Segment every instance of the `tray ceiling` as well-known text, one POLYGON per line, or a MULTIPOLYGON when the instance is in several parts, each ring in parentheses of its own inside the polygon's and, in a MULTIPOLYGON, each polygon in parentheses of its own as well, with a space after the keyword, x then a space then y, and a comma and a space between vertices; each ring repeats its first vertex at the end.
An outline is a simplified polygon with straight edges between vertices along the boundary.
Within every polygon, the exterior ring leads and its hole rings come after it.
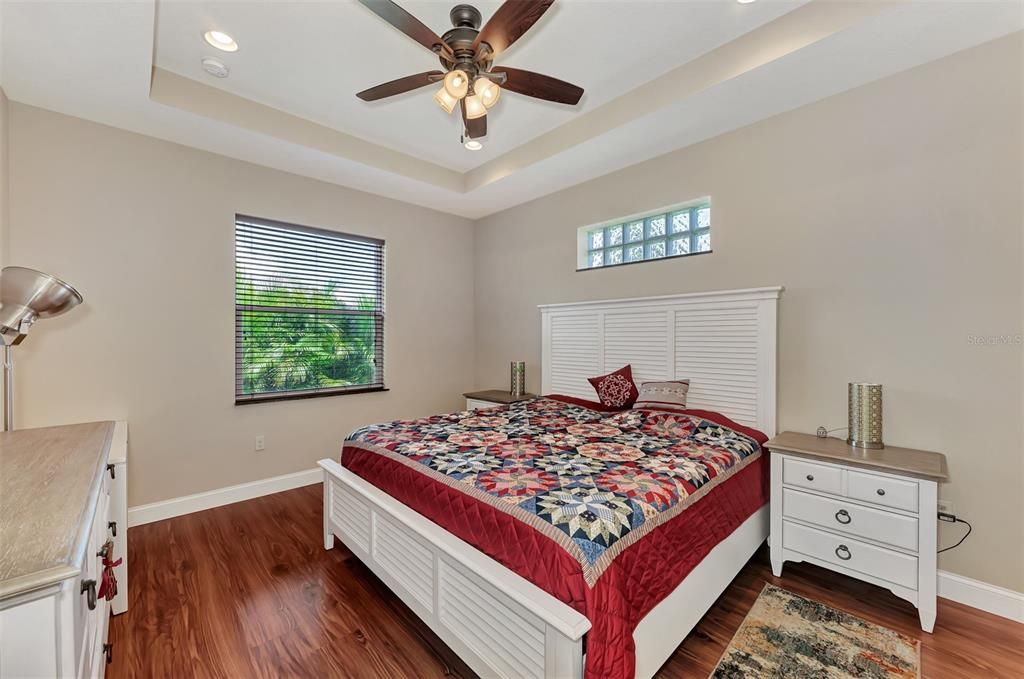
MULTIPOLYGON (((382 101, 369 103, 358 100, 354 93, 385 81, 440 67, 437 58, 358 3, 159 2, 157 16, 155 66, 384 146, 461 171, 478 166, 710 50, 732 40, 802 4, 808 0, 768 0, 745 5, 735 2, 604 2, 561 0, 499 60, 501 64, 545 73, 581 85, 587 92, 579 107, 570 107, 507 93, 488 114, 489 132, 481 152, 469 152, 459 143, 460 121, 456 115, 447 115, 430 99, 436 87, 428 87, 382 101), (204 43, 199 34, 211 27, 231 34, 241 46, 235 54, 219 54, 204 43), (212 53, 231 67, 230 77, 220 80, 203 73, 199 59, 212 53)), ((439 35, 452 27, 448 14, 455 1, 398 1, 439 35)), ((502 3, 490 0, 476 4, 486 20, 502 3)))
MULTIPOLYGON (((354 92, 387 80, 438 66, 431 54, 354 2, 188 2, 180 0, 64 3, 40 1, 0 4, 0 82, 11 99, 237 158, 471 217, 482 216, 1023 28, 1022 5, 1016 0, 982 2, 910 1, 761 0, 748 5, 729 0, 659 2, 561 0, 500 60, 501 64, 543 72, 582 85, 588 92, 578 108, 566 107, 507 93, 490 113, 484 151, 469 152, 458 143, 459 123, 431 102, 432 87, 376 103, 358 101, 354 92), (241 46, 235 54, 220 53, 203 43, 202 32, 213 28, 230 33, 241 46), (232 69, 229 79, 216 79, 201 71, 202 56, 217 56, 232 69)), ((413 0, 401 4, 438 33, 446 31, 451 3, 413 0)), ((486 21, 499 2, 478 2, 486 21)))

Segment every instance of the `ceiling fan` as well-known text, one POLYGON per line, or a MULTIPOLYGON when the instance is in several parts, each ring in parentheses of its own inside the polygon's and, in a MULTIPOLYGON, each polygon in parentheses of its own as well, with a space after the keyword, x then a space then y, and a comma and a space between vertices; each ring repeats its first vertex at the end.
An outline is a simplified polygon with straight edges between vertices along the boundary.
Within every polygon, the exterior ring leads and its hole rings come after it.
POLYGON ((393 26, 436 54, 444 70, 429 71, 397 79, 359 92, 356 96, 365 101, 375 101, 439 82, 443 85, 433 98, 446 112, 451 113, 457 104, 460 108, 466 136, 471 139, 487 135, 486 113, 497 101, 502 88, 531 97, 576 106, 584 92, 582 88, 546 75, 524 70, 493 65, 493 60, 524 34, 553 5, 554 0, 506 0, 481 29, 482 15, 476 8, 466 4, 458 4, 449 12, 453 27, 440 37, 424 24, 390 0, 358 0, 364 5, 393 26))

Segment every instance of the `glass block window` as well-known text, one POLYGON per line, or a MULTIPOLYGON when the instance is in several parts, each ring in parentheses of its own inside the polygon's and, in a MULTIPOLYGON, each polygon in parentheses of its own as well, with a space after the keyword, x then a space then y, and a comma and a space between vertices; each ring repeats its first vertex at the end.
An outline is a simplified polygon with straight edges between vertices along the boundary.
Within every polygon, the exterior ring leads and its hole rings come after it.
POLYGON ((706 200, 639 218, 634 218, 598 227, 585 227, 580 234, 581 249, 579 260, 581 269, 598 268, 658 259, 711 252, 711 205, 706 200))

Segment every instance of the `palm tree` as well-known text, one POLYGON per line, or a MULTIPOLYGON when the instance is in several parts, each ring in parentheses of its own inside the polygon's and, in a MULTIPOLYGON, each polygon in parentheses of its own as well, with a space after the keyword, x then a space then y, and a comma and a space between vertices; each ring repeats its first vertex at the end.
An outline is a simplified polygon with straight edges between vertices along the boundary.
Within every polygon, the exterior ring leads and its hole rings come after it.
POLYGON ((354 303, 343 302, 336 282, 330 282, 313 289, 278 280, 256 282, 239 272, 236 277, 236 314, 240 331, 237 350, 241 359, 242 391, 247 394, 366 384, 374 382, 376 373, 377 314, 374 299, 363 295, 354 303))

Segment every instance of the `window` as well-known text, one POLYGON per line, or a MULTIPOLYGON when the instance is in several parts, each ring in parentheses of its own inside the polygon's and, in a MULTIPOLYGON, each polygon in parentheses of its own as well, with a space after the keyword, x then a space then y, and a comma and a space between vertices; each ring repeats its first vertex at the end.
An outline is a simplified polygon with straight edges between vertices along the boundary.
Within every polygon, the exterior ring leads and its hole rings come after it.
POLYGON ((711 210, 710 201, 706 199, 646 215, 620 219, 604 225, 583 227, 578 232, 578 270, 598 268, 673 257, 711 252, 711 210))
POLYGON ((236 273, 235 288, 235 404, 262 401, 383 390, 383 303, 384 241, 238 215, 236 219, 235 244, 236 273))

